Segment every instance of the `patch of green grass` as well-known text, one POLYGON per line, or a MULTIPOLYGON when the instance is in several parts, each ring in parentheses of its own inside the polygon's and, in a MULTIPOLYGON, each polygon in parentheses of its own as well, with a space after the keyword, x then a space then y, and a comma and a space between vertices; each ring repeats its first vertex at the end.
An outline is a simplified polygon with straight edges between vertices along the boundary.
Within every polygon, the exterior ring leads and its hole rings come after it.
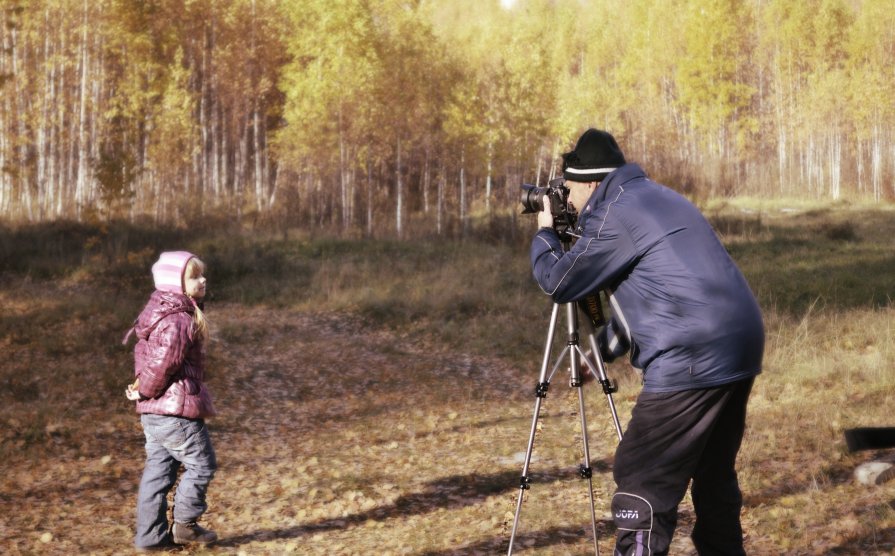
POLYGON ((895 290, 895 258, 890 256, 894 241, 895 224, 889 211, 847 208, 835 209, 827 207, 796 214, 769 213, 752 215, 751 235, 734 233, 724 236, 728 249, 741 267, 765 311, 778 311, 786 315, 799 316, 815 305, 833 310, 882 307, 889 306, 891 292, 895 290))
MULTIPOLYGON (((0 247, 5 264, 0 286, 12 296, 39 299, 47 286, 55 292, 50 303, 44 300, 22 310, 0 314, 0 336, 19 346, 40 340, 48 354, 88 351, 114 333, 125 331, 152 289, 150 266, 162 249, 190 249, 208 263, 210 303, 221 301, 303 310, 352 312, 379 325, 439 337, 443 342, 483 352, 513 353, 520 344, 538 343, 549 316, 550 303, 531 278, 528 261, 526 222, 500 222, 507 242, 476 232, 467 241, 427 239, 408 241, 283 238, 275 234, 240 233, 216 227, 192 234, 185 230, 168 230, 117 223, 94 226, 63 222, 38 226, 0 228, 0 247), (74 346, 70 340, 54 339, 53 323, 67 320, 90 322, 74 346), (93 318, 102 311, 104 319, 93 318)), ((895 258, 891 257, 895 227, 889 211, 842 205, 764 203, 736 200, 708 205, 705 210, 748 279, 765 310, 797 318, 814 306, 832 311, 888 306, 895 287, 895 258)))
MULTIPOLYGON (((34 337, 27 329, 40 330, 60 318, 91 318, 99 291, 118 323, 132 319, 152 287, 149 267, 162 249, 190 249, 208 262, 210 300, 324 311, 352 311, 386 326, 411 328, 419 320, 441 323, 450 331, 452 323, 478 323, 476 337, 491 329, 496 338, 514 319, 528 327, 546 318, 549 302, 529 276, 527 238, 530 232, 513 228, 521 223, 503 223, 505 236, 517 239, 501 242, 473 232, 466 241, 428 239, 408 241, 381 240, 303 239, 284 240, 274 234, 246 234, 215 228, 192 234, 184 230, 163 230, 120 223, 98 226, 62 222, 53 224, 0 229, 0 249, 5 263, 0 285, 4 290, 39 294, 40 287, 64 284, 70 288, 53 310, 0 315, 0 332, 18 341, 34 337)), ((798 316, 814 303, 833 309, 887 306, 895 284, 895 258, 890 257, 895 229, 890 212, 850 206, 796 205, 798 212, 785 212, 788 202, 758 212, 747 199, 709 205, 705 210, 755 290, 763 307, 798 316)), ((461 344, 469 338, 456 337, 461 344)))

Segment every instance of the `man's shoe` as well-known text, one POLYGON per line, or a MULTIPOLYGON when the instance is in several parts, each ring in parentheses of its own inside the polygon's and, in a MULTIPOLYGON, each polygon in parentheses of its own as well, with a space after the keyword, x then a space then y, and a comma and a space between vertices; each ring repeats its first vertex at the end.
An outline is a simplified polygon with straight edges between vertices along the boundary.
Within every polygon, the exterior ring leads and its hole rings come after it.
POLYGON ((194 522, 186 523, 175 522, 172 528, 172 532, 173 542, 177 544, 189 544, 193 543, 206 544, 212 543, 216 541, 218 537, 215 532, 204 528, 194 522))

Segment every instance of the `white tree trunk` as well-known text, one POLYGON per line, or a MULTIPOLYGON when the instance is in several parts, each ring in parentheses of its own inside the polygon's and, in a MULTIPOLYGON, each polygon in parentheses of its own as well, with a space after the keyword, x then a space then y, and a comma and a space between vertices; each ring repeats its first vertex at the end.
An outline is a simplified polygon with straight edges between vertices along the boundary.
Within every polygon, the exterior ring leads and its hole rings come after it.
POLYGON ((209 155, 210 159, 211 173, 211 184, 210 191, 213 205, 217 206, 220 201, 221 187, 220 161, 221 159, 221 139, 219 106, 216 100, 217 93, 213 84, 212 89, 210 134, 211 134, 211 151, 209 155))
POLYGON ((246 112, 240 125, 240 135, 238 143, 235 166, 235 181, 234 185, 236 200, 238 219, 241 220, 245 191, 247 185, 248 171, 248 150, 249 130, 248 113, 246 112))
MULTIPOLYGON (((27 159, 27 147, 25 139, 26 135, 25 118, 19 117, 14 119, 17 123, 15 134, 20 140, 16 155, 17 159, 13 163, 19 166, 18 178, 20 202, 25 207, 27 219, 33 220, 33 213, 32 196, 30 191, 28 174, 24 164, 27 159)), ((15 91, 14 100, 14 114, 28 114, 24 80, 14 77, 13 86, 15 91)), ((20 62, 19 57, 23 55, 17 44, 17 29, 11 28, 11 44, 10 51, 12 62, 12 76, 19 76, 22 68, 26 67, 24 61, 20 62)))
POLYGON ((490 205, 492 189, 493 159, 493 151, 494 149, 493 142, 489 141, 487 148, 487 171, 485 193, 485 206, 486 212, 490 212, 490 205))
MULTIPOLYGON (((8 116, 11 112, 10 103, 9 99, 11 95, 0 95, 2 98, 2 105, 0 105, 0 214, 10 214, 10 199, 12 191, 11 178, 10 174, 2 169, 7 167, 7 161, 6 154, 9 147, 8 141, 8 137, 11 131, 8 127, 8 116)), ((8 34, 5 29, 0 29, 0 34, 2 49, 0 53, 0 75, 6 75, 8 70, 6 53, 11 52, 12 48, 8 40, 8 34)))
MULTIPOLYGON (((65 127, 68 120, 66 113, 68 106, 64 100, 56 100, 55 105, 53 129, 53 141, 54 147, 51 160, 52 167, 51 172, 51 188, 55 197, 51 210, 52 217, 57 218, 62 215, 65 205, 66 192, 64 171, 66 167, 65 161, 66 141, 65 127)), ((55 90, 64 98, 66 91, 64 66, 57 73, 58 83, 55 90)), ((58 40, 60 52, 66 53, 66 39, 67 35, 60 26, 58 40)))
POLYGON ((830 165, 829 177, 831 190, 831 196, 834 200, 838 200, 841 196, 841 140, 839 134, 835 131, 830 134, 829 142, 830 141, 829 151, 830 165))
POLYGON ((343 230, 347 229, 349 221, 348 192, 348 179, 346 147, 344 137, 341 107, 338 114, 338 136, 339 158, 339 191, 341 218, 341 226, 343 230))
POLYGON ((879 126, 874 126, 872 134, 871 153, 871 180, 874 198, 879 201, 882 197, 882 142, 881 131, 879 126))
POLYGON ((440 237, 443 232, 443 225, 444 203, 446 180, 446 171, 444 157, 443 155, 442 158, 441 169, 437 187, 436 222, 437 233, 440 237))
POLYGON ((396 233, 398 238, 402 238, 403 228, 402 216, 403 208, 403 192, 402 169, 401 146, 401 141, 398 137, 396 148, 396 187, 397 191, 396 208, 396 233))
POLYGON ((430 202, 429 198, 430 180, 430 159, 431 147, 427 142, 425 153, 425 158, 423 178, 422 188, 423 198, 423 212, 428 215, 429 209, 430 202))
POLYGON ((253 147, 254 169, 254 175, 256 202, 256 207, 259 213, 263 211, 264 203, 266 199, 265 190, 265 178, 263 170, 263 165, 261 143, 260 137, 262 125, 258 106, 255 102, 253 113, 253 147))
POLYGON ((366 163, 366 175, 367 203, 366 210, 367 208, 367 233, 368 237, 372 237, 373 233, 373 219, 374 215, 373 208, 373 194, 372 169, 369 160, 366 163))
MULTIPOLYGON (((213 102, 211 98, 212 94, 210 87, 212 68, 212 63, 209 59, 212 55, 208 42, 210 30, 202 35, 202 56, 200 96, 199 105, 199 123, 201 142, 198 150, 197 179, 194 185, 199 196, 204 199, 204 191, 210 181, 212 161, 211 156, 211 150, 210 109, 209 104, 213 102)), ((204 210, 204 203, 200 202, 200 210, 204 210)))
POLYGON ((224 118, 223 109, 219 108, 220 112, 219 120, 221 128, 220 139, 221 145, 218 154, 219 160, 218 160, 220 179, 220 194, 230 196, 232 192, 229 175, 229 157, 228 155, 230 147, 229 140, 229 129, 224 118))
POLYGON ((467 214, 466 213, 466 191, 465 168, 465 146, 461 151, 460 172, 459 176, 460 186, 460 199, 459 214, 462 232, 465 234, 467 222, 466 221, 467 214))
POLYGON ((79 112, 78 119, 78 156, 76 190, 75 198, 76 204, 76 214, 79 220, 82 214, 82 210, 87 199, 88 159, 87 114, 89 51, 87 39, 88 19, 88 2, 84 0, 83 5, 83 14, 81 42, 79 47, 81 52, 80 59, 79 112))
POLYGON ((48 153, 50 147, 49 143, 48 134, 51 122, 49 101, 52 94, 53 81, 52 68, 53 68, 49 28, 49 12, 48 8, 45 12, 44 24, 43 59, 44 70, 42 74, 43 79, 42 96, 40 104, 40 116, 37 122, 36 157, 37 174, 36 178, 37 194, 37 209, 38 219, 42 220, 45 216, 45 209, 49 201, 48 196, 48 174, 49 170, 48 153))

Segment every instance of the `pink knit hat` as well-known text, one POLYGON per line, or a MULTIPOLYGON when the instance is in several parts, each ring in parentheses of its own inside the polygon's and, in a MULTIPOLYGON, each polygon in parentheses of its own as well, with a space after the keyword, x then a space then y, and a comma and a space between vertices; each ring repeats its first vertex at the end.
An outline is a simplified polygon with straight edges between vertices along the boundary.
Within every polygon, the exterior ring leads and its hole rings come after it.
POLYGON ((152 267, 152 272, 156 289, 160 291, 165 291, 179 293, 184 293, 183 277, 188 261, 196 256, 191 253, 186 251, 172 251, 161 253, 159 259, 152 267))

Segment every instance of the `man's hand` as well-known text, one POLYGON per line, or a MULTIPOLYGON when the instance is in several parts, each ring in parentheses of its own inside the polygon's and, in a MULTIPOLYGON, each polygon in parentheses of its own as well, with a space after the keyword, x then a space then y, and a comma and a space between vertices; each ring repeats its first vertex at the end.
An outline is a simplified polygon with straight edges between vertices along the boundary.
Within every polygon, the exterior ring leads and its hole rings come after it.
POLYGON ((553 222, 554 224, 553 216, 551 212, 550 200, 548 195, 542 196, 543 202, 543 209, 538 213, 537 218, 539 228, 553 228, 553 222))

